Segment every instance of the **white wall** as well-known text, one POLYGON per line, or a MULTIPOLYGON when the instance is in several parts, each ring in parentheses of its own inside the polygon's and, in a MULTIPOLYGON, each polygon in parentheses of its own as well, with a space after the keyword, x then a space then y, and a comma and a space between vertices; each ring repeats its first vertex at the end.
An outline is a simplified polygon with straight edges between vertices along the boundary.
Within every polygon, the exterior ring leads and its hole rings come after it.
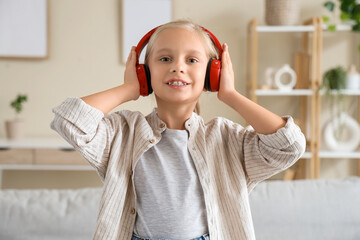
MULTIPOLYGON (((121 30, 121 0, 64 0, 58 1, 50 0, 50 57, 46 60, 12 60, 0 59, 0 138, 5 136, 3 124, 4 120, 14 115, 8 104, 19 93, 27 93, 30 101, 26 104, 22 116, 26 121, 26 136, 57 136, 49 127, 53 116, 51 109, 69 96, 82 96, 119 85, 123 82, 124 66, 121 62, 120 42, 121 30)), ((199 0, 193 1, 173 0, 173 13, 174 19, 187 17, 211 30, 222 42, 228 43, 236 77, 236 86, 239 92, 245 93, 246 35, 247 23, 253 18, 258 17, 260 24, 264 24, 264 1, 236 0, 199 0)), ((281 37, 272 35, 262 37, 259 51, 260 71, 268 64, 278 67, 287 62, 293 63, 293 52, 299 49, 299 35, 281 37)), ((218 115, 229 118, 234 121, 244 124, 243 118, 216 99, 216 94, 204 94, 201 99, 202 115, 206 121, 218 115)), ((333 51, 324 50, 324 68, 333 65, 328 59, 339 60, 342 64, 347 65, 355 60, 353 52, 353 42, 347 42, 339 39, 324 43, 324 47, 330 46, 338 48, 333 51)), ((297 115, 298 106, 289 99, 270 98, 259 102, 280 115, 287 114, 297 115)), ((301 0, 300 5, 300 22, 311 17, 322 15, 324 11, 322 5, 323 1, 315 0, 301 0)), ((124 108, 140 111, 147 115, 155 105, 154 98, 142 98, 138 101, 125 104, 117 109, 124 108)), ((335 177, 348 174, 348 168, 355 168, 356 164, 349 166, 336 165, 340 175, 330 169, 328 175, 325 171, 323 177, 335 177)), ((4 185, 9 177, 14 185, 17 179, 21 182, 22 175, 16 171, 4 173, 4 185)), ((72 175, 76 181, 87 181, 87 176, 76 180, 76 172, 72 175)), ((62 187, 61 183, 54 179, 56 187, 62 187)), ((147 21, 140 16, 138 21, 147 21)), ((33 172, 34 176, 42 173, 33 172)), ((93 178, 98 178, 94 172, 93 178)))

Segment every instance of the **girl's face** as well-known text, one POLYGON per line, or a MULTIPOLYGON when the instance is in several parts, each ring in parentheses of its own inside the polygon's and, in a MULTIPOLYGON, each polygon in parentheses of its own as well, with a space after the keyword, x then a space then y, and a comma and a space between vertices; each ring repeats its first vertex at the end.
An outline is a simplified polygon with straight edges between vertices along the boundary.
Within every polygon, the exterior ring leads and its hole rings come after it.
POLYGON ((151 75, 151 82, 156 98, 158 105, 161 103, 189 104, 196 104, 203 90, 207 64, 209 59, 204 42, 196 32, 181 28, 170 28, 160 32, 153 46, 152 53, 150 54, 148 63, 151 75))

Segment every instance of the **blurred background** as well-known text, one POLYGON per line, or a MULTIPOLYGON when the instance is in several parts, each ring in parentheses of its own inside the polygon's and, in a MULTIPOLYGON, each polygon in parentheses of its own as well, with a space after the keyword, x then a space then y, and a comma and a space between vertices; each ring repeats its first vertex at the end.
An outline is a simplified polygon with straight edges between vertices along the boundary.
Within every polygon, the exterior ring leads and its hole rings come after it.
MULTIPOLYGON (((41 139, 58 138, 57 134, 48 127, 53 118, 52 108, 58 105, 68 97, 81 97, 122 84, 125 66, 122 57, 128 55, 123 46, 124 23, 124 2, 120 0, 63 0, 59 1, 49 0, 47 4, 48 53, 45 58, 11 58, 4 56, 0 58, 0 136, 3 140, 3 151, 8 150, 4 122, 14 117, 14 110, 10 106, 10 102, 14 100, 18 94, 26 94, 28 99, 20 115, 24 122, 24 139, 32 138, 41 139)), ((193 1, 171 0, 171 19, 188 18, 205 27, 215 34, 220 41, 228 43, 234 68, 237 90, 245 96, 246 92, 247 36, 247 26, 252 19, 257 19, 259 25, 267 25, 265 18, 265 1, 235 0, 199 0, 193 1)), ((67 170, 54 168, 45 170, 31 169, 2 169, 2 188, 78 188, 103 186, 95 171, 91 170, 75 169, 67 170)), ((294 54, 300 50, 302 37, 300 33, 270 33, 259 36, 258 51, 258 77, 259 85, 265 83, 265 71, 270 66, 276 70, 287 64, 294 68, 294 54)), ((322 60, 321 73, 333 67, 340 65, 347 69, 352 63, 359 67, 359 53, 357 49, 358 35, 350 31, 323 33, 322 60)), ((217 116, 222 116, 245 126, 245 121, 238 114, 218 100, 215 93, 204 93, 200 101, 202 117, 207 121, 217 116)), ((336 178, 357 174, 358 162, 353 159, 349 160, 345 156, 337 159, 322 160, 321 165, 320 178, 336 178)), ((258 98, 259 104, 280 115, 290 115, 299 118, 299 98, 286 96, 275 96, 258 98)), ((328 10, 323 5, 323 0, 303 0, 298 2, 298 16, 295 25, 302 25, 306 20, 328 14, 328 10)), ((126 103, 113 111, 127 109, 149 114, 155 106, 154 96, 126 103)), ((132 13, 139 23, 150 21, 141 14, 132 13)), ((130 30, 137 36, 143 36, 147 31, 134 28, 130 30)), ((357 97, 354 101, 350 96, 349 105, 357 104, 357 97)), ((320 127, 330 119, 322 117, 320 127)), ((352 114, 356 118, 358 104, 352 114)), ((336 14, 333 21, 340 23, 336 14)), ((0 2, 1 8, 5 0, 0 2)), ((324 109, 324 117, 328 113, 324 109)), ((283 179, 282 174, 277 179, 283 179)), ((143 7, 139 4, 139 10, 143 7)))

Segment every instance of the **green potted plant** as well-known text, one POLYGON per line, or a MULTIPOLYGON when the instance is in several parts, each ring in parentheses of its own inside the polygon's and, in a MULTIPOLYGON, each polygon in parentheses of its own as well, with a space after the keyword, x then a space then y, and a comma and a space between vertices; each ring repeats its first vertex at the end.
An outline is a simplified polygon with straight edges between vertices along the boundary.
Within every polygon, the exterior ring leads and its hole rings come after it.
MULTIPOLYGON (((340 17, 341 21, 349 23, 352 27, 352 31, 355 32, 359 33, 360 31, 360 2, 356 0, 338 0, 339 1, 340 17)), ((335 9, 336 5, 335 1, 327 1, 324 3, 324 7, 330 12, 334 15, 335 13, 335 9)), ((324 16, 323 19, 324 23, 328 23, 328 28, 331 32, 336 30, 336 25, 334 24, 330 24, 330 19, 328 16, 324 16)), ((360 53, 360 43, 358 46, 358 50, 360 53)))
POLYGON ((24 122, 19 116, 23 109, 24 104, 27 100, 27 95, 24 95, 18 94, 16 98, 10 103, 10 106, 14 109, 15 113, 15 117, 11 120, 7 120, 5 123, 6 129, 6 135, 8 139, 19 139, 23 137, 23 128, 24 122))
POLYGON ((336 131, 334 131, 334 135, 335 139, 340 140, 344 133, 344 124, 342 120, 345 117, 341 115, 346 115, 346 117, 351 118, 346 113, 346 104, 344 96, 341 91, 346 88, 347 75, 347 71, 342 66, 338 66, 328 70, 323 74, 322 83, 322 88, 325 92, 325 96, 329 101, 329 105, 331 109, 331 117, 332 121, 337 123, 335 127, 336 131))
POLYGON ((340 90, 346 88, 347 71, 341 66, 337 66, 326 71, 323 75, 322 88, 324 88, 327 93, 330 93, 331 91, 335 91, 340 94, 340 90))

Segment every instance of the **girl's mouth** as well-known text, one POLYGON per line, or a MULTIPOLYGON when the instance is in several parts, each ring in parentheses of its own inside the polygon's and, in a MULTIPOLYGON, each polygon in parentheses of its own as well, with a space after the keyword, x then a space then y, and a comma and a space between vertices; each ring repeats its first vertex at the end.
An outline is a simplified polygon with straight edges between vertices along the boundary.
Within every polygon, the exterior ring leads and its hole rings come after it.
POLYGON ((167 84, 171 86, 185 86, 190 84, 182 81, 169 81, 167 84))

